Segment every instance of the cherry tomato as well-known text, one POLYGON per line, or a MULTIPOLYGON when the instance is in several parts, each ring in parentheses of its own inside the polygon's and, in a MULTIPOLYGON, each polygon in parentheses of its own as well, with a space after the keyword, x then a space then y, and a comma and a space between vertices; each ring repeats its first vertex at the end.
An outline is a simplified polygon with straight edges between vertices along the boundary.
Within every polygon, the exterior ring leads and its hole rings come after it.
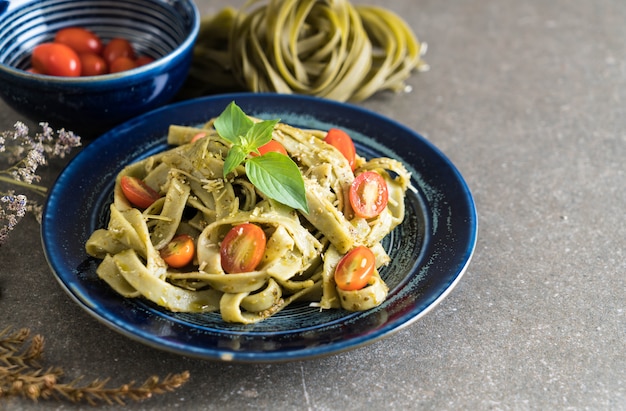
POLYGON ((161 197, 155 190, 150 187, 142 180, 138 178, 129 176, 123 176, 121 179, 120 184, 122 191, 128 201, 134 206, 145 209, 161 197))
POLYGON ((205 132, 200 132, 193 136, 190 142, 193 143, 194 143, 199 140, 205 137, 207 133, 205 132))
POLYGON ((333 146, 341 152, 348 161, 350 166, 354 171, 356 156, 356 152, 354 144, 350 136, 342 130, 334 128, 331 128, 324 139, 325 142, 333 146))
POLYGON ((381 175, 373 171, 367 171, 357 175, 350 187, 349 194, 349 199, 352 207, 356 215, 363 218, 370 218, 378 216, 385 208, 388 202, 388 190, 386 182, 381 175))
POLYGON ((223 269, 228 273, 239 273, 253 271, 261 261, 265 252, 266 242, 266 237, 264 232, 259 225, 251 223, 243 223, 232 228, 227 234, 221 244, 220 248, 221 264, 223 269))
POLYGON ((126 57, 120 57, 111 62, 109 68, 109 73, 115 73, 133 69, 137 67, 135 61, 130 58, 126 57))
POLYGON ((102 56, 108 64, 112 64, 115 60, 121 57, 126 57, 131 59, 135 59, 135 54, 132 46, 128 40, 121 38, 114 38, 105 46, 102 52, 102 56))
POLYGON ((135 62, 137 67, 143 66, 153 62, 155 60, 151 57, 147 56, 141 56, 137 58, 135 62))
POLYGON ((90 76, 106 74, 108 71, 107 65, 104 59, 98 55, 93 53, 83 53, 79 55, 81 63, 81 76, 90 76))
POLYGON ((164 248, 160 250, 160 255, 169 266, 173 268, 179 268, 188 265, 193 259, 195 252, 195 247, 193 238, 186 234, 182 234, 173 238, 164 248))
POLYGON ((72 77, 79 76, 81 71, 81 65, 80 60, 76 52, 69 47, 63 44, 51 43, 42 43, 34 48, 31 59, 33 68, 39 72, 50 75, 72 77))
POLYGON ((96 34, 86 29, 79 27, 68 27, 58 31, 55 36, 54 42, 64 44, 70 47, 78 54, 87 53, 99 54, 102 52, 103 46, 102 42, 96 34))
MULTIPOLYGON (((289 155, 288 154, 286 150, 282 144, 277 141, 273 140, 270 140, 269 142, 262 146, 258 148, 260 155, 263 155, 269 152, 277 152, 285 155, 289 155)), ((252 155, 255 156, 258 154, 252 151, 252 155)))
POLYGON ((376 261, 374 253, 368 248, 364 246, 358 246, 347 253, 339 262, 335 270, 334 278, 337 285, 340 289, 347 291, 359 290, 365 287, 375 270, 375 265, 376 261))

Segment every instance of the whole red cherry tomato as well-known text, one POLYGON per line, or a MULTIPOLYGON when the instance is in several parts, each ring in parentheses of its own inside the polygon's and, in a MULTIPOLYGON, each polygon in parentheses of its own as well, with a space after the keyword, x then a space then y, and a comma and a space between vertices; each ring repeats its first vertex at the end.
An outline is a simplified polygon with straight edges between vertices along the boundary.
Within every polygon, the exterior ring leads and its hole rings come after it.
POLYGON ((121 57, 127 57, 134 61, 135 55, 134 49, 131 44, 128 40, 121 38, 114 38, 106 44, 102 52, 102 55, 105 60, 110 65, 117 59, 121 57))
POLYGON ((136 177, 126 176, 122 176, 120 183, 122 191, 127 200, 134 206, 144 209, 153 204, 161 196, 155 190, 150 187, 142 180, 136 177))
POLYGON ((137 67, 143 66, 153 62, 155 60, 151 57, 145 56, 139 56, 135 61, 137 67))
POLYGON ((35 47, 31 57, 31 61, 33 68, 37 71, 48 75, 72 77, 80 76, 81 70, 81 63, 79 57, 76 52, 66 45, 55 43, 42 43, 35 47))
POLYGON ((381 175, 373 171, 367 171, 358 175, 351 184, 349 192, 349 197, 350 203, 356 215, 363 218, 372 218, 378 216, 384 209, 388 202, 388 188, 385 180, 381 175))
POLYGON ((221 265, 225 272, 230 273, 238 273, 247 272, 255 270, 265 254, 266 238, 264 231, 258 225, 251 223, 244 223, 233 227, 227 234, 222 242, 220 247, 221 265))
POLYGON ((98 55, 93 53, 83 53, 79 55, 81 63, 81 76, 90 76, 106 74, 108 72, 108 68, 106 63, 104 59, 98 55))
POLYGON ((347 291, 359 290, 365 287, 372 276, 375 270, 376 259, 374 253, 368 248, 364 246, 358 246, 347 253, 339 262, 335 270, 334 278, 337 285, 340 289, 347 291))
POLYGON ((119 57, 112 62, 109 66, 109 73, 115 73, 123 71, 130 70, 136 68, 136 65, 135 61, 128 57, 119 57))
POLYGON ((354 144, 350 136, 345 132, 339 129, 331 128, 324 139, 325 142, 333 146, 341 152, 347 160, 352 170, 354 170, 356 157, 356 152, 354 144))
POLYGON ((55 36, 54 42, 64 44, 70 47, 78 54, 87 53, 99 54, 102 52, 103 46, 101 39, 94 33, 84 28, 78 27, 68 27, 58 31, 55 36))

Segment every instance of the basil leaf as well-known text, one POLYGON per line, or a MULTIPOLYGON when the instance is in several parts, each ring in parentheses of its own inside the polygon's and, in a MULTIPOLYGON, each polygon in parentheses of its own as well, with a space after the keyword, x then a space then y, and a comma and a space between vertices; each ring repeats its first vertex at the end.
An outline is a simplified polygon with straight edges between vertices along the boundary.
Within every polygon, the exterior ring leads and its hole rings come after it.
POLYGON ((258 152, 258 148, 269 142, 272 137, 272 133, 279 120, 267 120, 256 122, 252 120, 232 101, 215 121, 213 125, 220 136, 232 144, 224 161, 223 172, 224 178, 245 161, 246 172, 252 184, 266 196, 295 209, 300 209, 308 214, 308 208, 303 178, 298 167, 292 159, 287 156, 273 152, 260 156, 247 158, 251 152, 258 152))
POLYGON ((233 145, 229 151, 224 161, 223 172, 223 176, 225 177, 244 161, 249 152, 243 150, 241 146, 237 145, 233 145))
POLYGON ((297 165, 289 157, 279 153, 274 152, 270 152, 262 156, 249 158, 246 162, 246 172, 249 179, 257 189, 267 196, 283 204, 308 213, 308 205, 306 199, 306 195, 303 178, 297 165))
POLYGON ((275 126, 279 121, 278 119, 274 120, 266 120, 259 122, 255 123, 248 131, 242 144, 249 152, 253 151, 267 143, 272 139, 272 133, 275 126))
POLYGON ((226 108, 214 122, 213 126, 221 137, 234 144, 240 144, 242 137, 246 135, 251 128, 253 127, 254 123, 233 101, 226 108))

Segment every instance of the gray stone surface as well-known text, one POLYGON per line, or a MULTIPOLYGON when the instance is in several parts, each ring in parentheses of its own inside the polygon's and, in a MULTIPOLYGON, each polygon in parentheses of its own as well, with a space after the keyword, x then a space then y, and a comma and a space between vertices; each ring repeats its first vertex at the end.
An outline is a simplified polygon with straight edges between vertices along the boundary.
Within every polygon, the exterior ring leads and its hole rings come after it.
MULTIPOLYGON (((242 365, 201 361, 158 351, 124 337, 95 321, 67 297, 47 268, 41 247, 37 222, 27 218, 9 242, 0 248, 0 327, 28 327, 46 337, 46 362, 63 366, 69 377, 113 377, 112 384, 190 370, 191 382, 174 392, 126 407, 131 410, 184 409, 231 410, 261 409, 288 410, 436 409, 531 410, 626 410, 626 285, 626 173, 626 3, 622 0, 524 0, 393 0, 368 2, 385 6, 402 15, 429 47, 426 57, 432 71, 411 77, 412 92, 399 95, 381 94, 359 104, 402 123, 427 137, 457 165, 474 194, 479 215, 479 235, 475 255, 463 279, 447 299, 421 320, 380 342, 332 357, 284 364, 242 365)), ((15 410, 70 410, 82 408, 64 403, 0 399, 0 408, 15 410)), ((0 102, 0 129, 8 129, 20 116, 0 102)), ((204 14, 218 11, 227 1, 197 1, 204 14)), ((64 164, 53 164, 45 171, 48 184, 64 164)))

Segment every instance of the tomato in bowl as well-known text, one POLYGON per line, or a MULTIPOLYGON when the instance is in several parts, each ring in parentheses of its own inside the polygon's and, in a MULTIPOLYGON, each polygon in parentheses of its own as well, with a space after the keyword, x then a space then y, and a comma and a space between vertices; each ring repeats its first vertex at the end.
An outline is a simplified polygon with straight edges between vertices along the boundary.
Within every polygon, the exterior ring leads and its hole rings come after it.
POLYGON ((200 27, 200 13, 192 0, 77 0, 69 2, 62 0, 31 0, 24 2, 0 2, 0 97, 17 112, 36 122, 45 121, 56 127, 69 129, 87 138, 98 135, 127 120, 170 102, 185 81, 191 61, 194 43, 200 27), (95 33, 105 43, 120 37, 129 40, 137 54, 151 58, 151 62, 130 69, 108 74, 66 77, 31 72, 33 49, 43 43, 52 43, 60 29, 79 27, 95 33))

